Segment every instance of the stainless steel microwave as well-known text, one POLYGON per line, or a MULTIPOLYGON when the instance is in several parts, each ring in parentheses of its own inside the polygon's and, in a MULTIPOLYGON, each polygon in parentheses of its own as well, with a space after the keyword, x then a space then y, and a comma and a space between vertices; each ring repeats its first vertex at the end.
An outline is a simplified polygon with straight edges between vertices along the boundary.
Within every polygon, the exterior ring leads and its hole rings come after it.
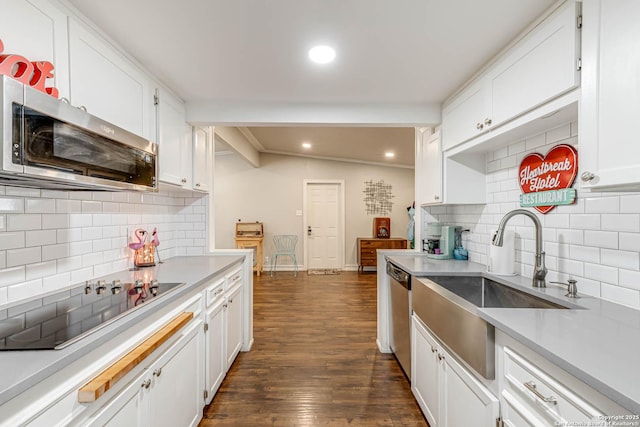
POLYGON ((158 181, 158 150, 156 144, 96 117, 81 109, 25 85, 7 76, 2 76, 2 85, 0 91, 2 114, 0 125, 0 134, 2 138, 2 149, 0 155, 0 184, 42 188, 73 189, 157 191, 158 181))

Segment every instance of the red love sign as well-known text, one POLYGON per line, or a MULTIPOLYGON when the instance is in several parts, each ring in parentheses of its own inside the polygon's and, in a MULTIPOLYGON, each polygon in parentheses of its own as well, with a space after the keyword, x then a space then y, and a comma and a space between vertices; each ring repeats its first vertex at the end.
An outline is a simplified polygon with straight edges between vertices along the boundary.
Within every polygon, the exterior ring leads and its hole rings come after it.
MULTIPOLYGON (((548 191, 570 188, 574 181, 577 174, 578 164, 578 156, 577 151, 573 146, 566 144, 561 144, 552 148, 544 157, 537 153, 533 153, 526 156, 522 161, 520 165, 518 178, 520 187, 523 193, 528 193, 548 191)), ((538 211, 545 214, 552 210, 556 205, 551 206, 534 206, 538 211)))

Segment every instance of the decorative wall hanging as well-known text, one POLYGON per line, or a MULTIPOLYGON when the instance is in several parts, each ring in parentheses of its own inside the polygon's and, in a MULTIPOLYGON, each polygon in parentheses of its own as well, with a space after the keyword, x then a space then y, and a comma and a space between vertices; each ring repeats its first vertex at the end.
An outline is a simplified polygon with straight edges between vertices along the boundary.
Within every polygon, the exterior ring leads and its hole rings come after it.
POLYGON ((391 192, 392 188, 391 184, 385 184, 383 180, 375 182, 371 180, 364 182, 365 186, 365 191, 364 189, 365 196, 364 200, 366 208, 366 213, 372 215, 386 215, 390 213, 392 209, 392 204, 391 199, 394 197, 391 192))
POLYGON ((573 146, 566 144, 561 144, 552 148, 544 157, 536 152, 525 156, 520 165, 518 178, 520 187, 523 193, 520 197, 520 207, 533 207, 543 214, 549 213, 556 205, 568 205, 574 203, 576 198, 576 190, 572 188, 578 169, 578 156, 577 151, 573 146))
POLYGON ((45 87, 46 80, 53 77, 53 71, 54 67, 52 63, 47 61, 39 61, 31 62, 23 56, 12 54, 2 54, 4 50, 4 45, 0 38, 0 75, 6 75, 49 95, 58 98, 59 93, 57 88, 53 87, 45 87))

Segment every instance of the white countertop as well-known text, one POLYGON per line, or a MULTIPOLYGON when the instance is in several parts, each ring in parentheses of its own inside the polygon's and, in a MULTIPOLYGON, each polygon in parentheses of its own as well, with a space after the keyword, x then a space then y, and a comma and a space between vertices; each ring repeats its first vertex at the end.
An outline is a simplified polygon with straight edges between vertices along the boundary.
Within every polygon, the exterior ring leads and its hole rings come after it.
POLYGON ((115 279, 120 279, 123 283, 132 282, 139 278, 157 279, 161 282, 184 282, 186 285, 172 290, 170 294, 148 301, 122 318, 69 346, 59 350, 0 351, 0 406, 6 402, 66 366, 77 360, 92 350, 112 339, 132 325, 179 297, 186 294, 193 288, 204 283, 226 269, 236 264, 240 265, 244 257, 240 255, 234 256, 211 256, 174 257, 154 267, 144 268, 137 271, 123 271, 99 278, 110 282, 115 279))
POLYGON ((414 276, 452 275, 463 274, 482 275, 493 280, 542 297, 566 304, 580 305, 581 309, 556 310, 548 309, 518 309, 480 308, 481 317, 502 331, 511 336, 635 414, 640 414, 640 311, 597 298, 583 295, 578 299, 565 298, 566 288, 549 284, 547 288, 532 288, 530 278, 519 276, 497 276, 487 272, 484 265, 455 260, 434 260, 420 254, 408 255, 396 253, 388 253, 387 258, 414 276))

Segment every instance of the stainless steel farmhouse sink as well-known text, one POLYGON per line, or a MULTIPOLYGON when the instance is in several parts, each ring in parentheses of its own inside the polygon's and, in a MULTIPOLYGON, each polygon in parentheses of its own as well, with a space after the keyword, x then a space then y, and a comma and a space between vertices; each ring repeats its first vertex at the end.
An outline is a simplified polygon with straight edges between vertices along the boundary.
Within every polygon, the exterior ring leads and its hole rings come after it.
POLYGON ((495 375, 495 328, 480 317, 480 308, 566 309, 570 308, 479 276, 434 276, 416 279, 412 288, 412 309, 416 314, 438 337, 447 346, 481 375, 488 379, 493 379, 495 375))

